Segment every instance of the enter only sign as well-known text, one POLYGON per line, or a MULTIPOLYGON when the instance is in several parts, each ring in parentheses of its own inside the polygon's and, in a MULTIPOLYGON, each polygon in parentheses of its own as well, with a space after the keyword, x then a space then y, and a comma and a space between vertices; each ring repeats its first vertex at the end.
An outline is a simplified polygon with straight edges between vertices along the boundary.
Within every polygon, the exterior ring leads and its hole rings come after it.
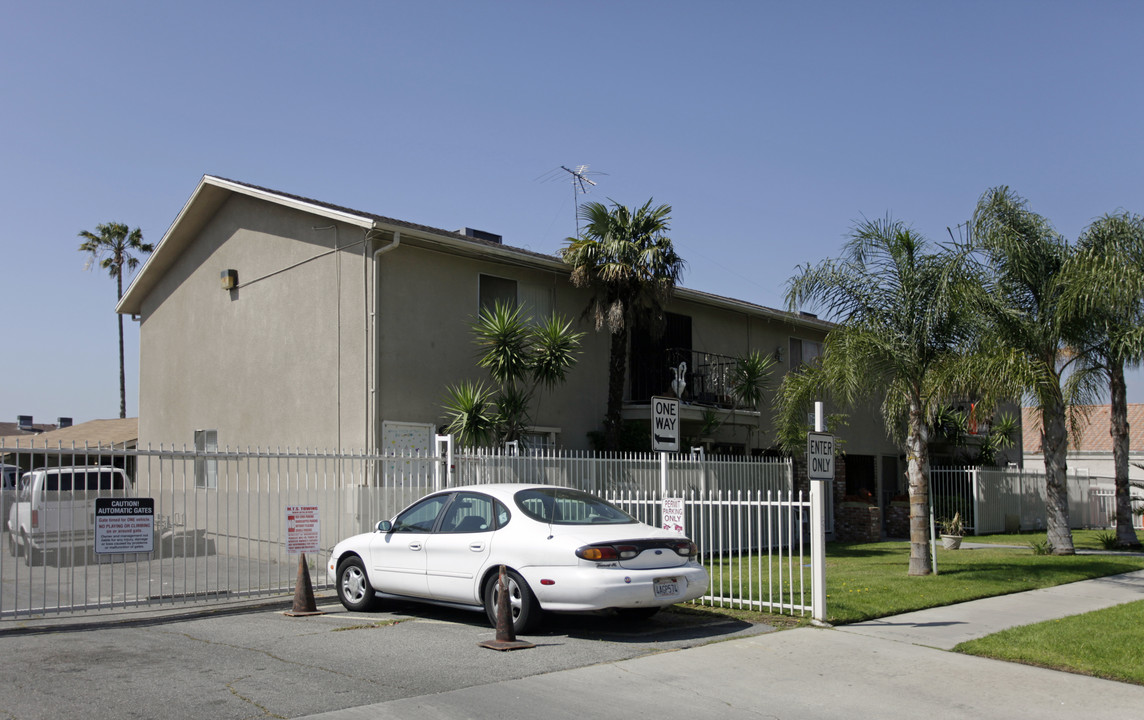
POLYGON ((834 436, 826 433, 808 432, 807 437, 807 458, 808 476, 810 480, 833 480, 835 475, 834 460, 834 436))

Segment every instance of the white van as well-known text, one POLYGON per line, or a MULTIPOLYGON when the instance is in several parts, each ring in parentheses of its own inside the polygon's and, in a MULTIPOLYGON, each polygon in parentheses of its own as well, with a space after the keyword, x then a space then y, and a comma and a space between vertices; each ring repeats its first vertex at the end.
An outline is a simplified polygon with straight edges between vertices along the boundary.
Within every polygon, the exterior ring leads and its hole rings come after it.
POLYGON ((117 468, 88 466, 39 469, 24 474, 20 481, 17 499, 8 512, 9 552, 14 556, 24 555, 28 566, 42 563, 45 551, 94 546, 95 499, 106 497, 132 497, 134 489, 123 471, 117 468))

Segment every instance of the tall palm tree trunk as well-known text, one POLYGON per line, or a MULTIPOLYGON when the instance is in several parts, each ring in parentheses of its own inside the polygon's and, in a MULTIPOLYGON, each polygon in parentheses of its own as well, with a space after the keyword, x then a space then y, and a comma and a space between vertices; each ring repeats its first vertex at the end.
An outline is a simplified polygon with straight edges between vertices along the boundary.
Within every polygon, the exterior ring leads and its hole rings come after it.
MULTIPOLYGON (((120 407, 120 419, 126 418, 126 408, 124 344, 123 325, 123 316, 117 313, 118 325, 119 369, 120 407)), ((117 286, 117 293, 118 299, 122 300, 122 272, 116 274, 117 286)))
POLYGON ((1045 461, 1047 539, 1054 555, 1075 555, 1070 529, 1069 510, 1067 487, 1067 446, 1066 407, 1062 398, 1057 396, 1042 403, 1042 445, 1045 461))
POLYGON ((622 329, 612 333, 609 360, 609 375, 605 435, 606 449, 613 451, 620 450, 623 392, 626 373, 628 332, 626 324, 622 329))
POLYGON ((1127 418, 1127 409, 1126 386, 1123 363, 1113 361, 1109 366, 1110 384, 1110 412, 1111 418, 1110 429, 1113 450, 1116 516, 1116 537, 1118 546, 1139 549, 1141 544, 1132 525, 1132 513, 1129 474, 1129 424, 1127 418))
POLYGON ((909 523, 910 531, 910 551, 908 575, 912 576, 927 575, 931 573, 930 553, 929 502, 929 479, 928 430, 920 404, 912 400, 909 414, 906 444, 907 448, 907 470, 910 507, 909 523))

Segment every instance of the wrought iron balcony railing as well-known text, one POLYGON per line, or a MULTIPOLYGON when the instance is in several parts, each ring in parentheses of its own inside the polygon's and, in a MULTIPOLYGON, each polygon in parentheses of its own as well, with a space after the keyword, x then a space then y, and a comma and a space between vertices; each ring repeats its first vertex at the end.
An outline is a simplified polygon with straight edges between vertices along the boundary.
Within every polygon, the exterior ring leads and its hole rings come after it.
POLYGON ((652 396, 674 396, 673 382, 677 377, 681 364, 686 364, 682 377, 685 383, 681 397, 681 401, 723 409, 755 410, 736 400, 733 385, 733 373, 740 359, 730 356, 680 348, 669 348, 661 352, 645 354, 639 357, 632 357, 629 371, 631 377, 629 402, 638 403, 649 402, 652 396))

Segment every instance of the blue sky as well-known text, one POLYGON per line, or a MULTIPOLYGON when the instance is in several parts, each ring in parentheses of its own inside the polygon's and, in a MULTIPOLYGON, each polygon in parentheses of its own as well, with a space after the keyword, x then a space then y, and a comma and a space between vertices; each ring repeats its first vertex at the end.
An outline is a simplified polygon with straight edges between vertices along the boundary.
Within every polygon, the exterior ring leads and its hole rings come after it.
MULTIPOLYGON (((891 213, 936 242, 967 217, 988 187, 1008 184, 1072 240, 1096 217, 1121 208, 1144 214, 1140 74, 1144 64, 1144 5, 1134 2, 482 2, 131 2, 69 3, 0 1, 0 188, 5 220, 0 231, 6 293, 0 419, 74 417, 77 422, 118 415, 115 283, 99 271, 85 272, 77 232, 111 220, 141 227, 147 241, 158 242, 203 174, 213 174, 448 230, 468 226, 502 234, 508 244, 554 254, 574 231, 573 193, 567 181, 538 181, 559 165, 589 164, 599 185, 586 199, 641 204, 649 198, 674 206, 672 237, 688 265, 684 286, 782 308, 785 283, 798 266, 836 255, 855 220, 891 213)), ((128 414, 137 413, 138 326, 127 322, 128 414)), ((1144 403, 1144 376, 1131 375, 1128 399, 1144 403)))

